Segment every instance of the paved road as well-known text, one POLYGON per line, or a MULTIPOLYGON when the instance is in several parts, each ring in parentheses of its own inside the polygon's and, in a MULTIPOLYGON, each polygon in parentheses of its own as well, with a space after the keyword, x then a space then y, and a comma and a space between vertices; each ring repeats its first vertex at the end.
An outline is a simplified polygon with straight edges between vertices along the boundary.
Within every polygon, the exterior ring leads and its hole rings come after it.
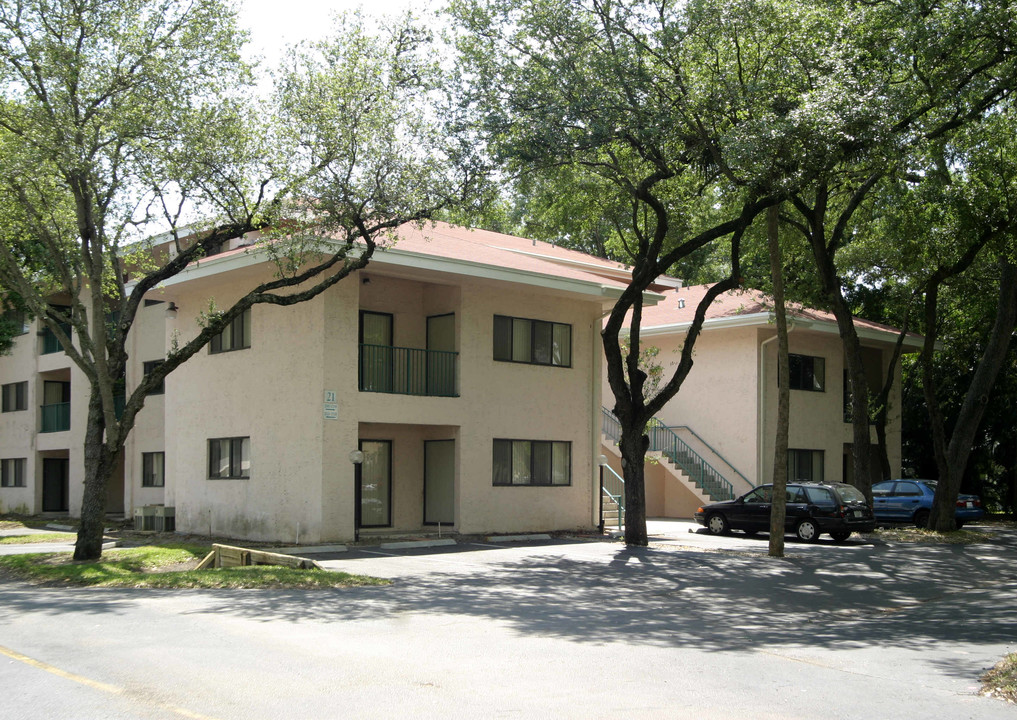
POLYGON ((443 718, 915 718, 1015 718, 1015 708, 975 695, 978 675, 1006 652, 1017 651, 1017 537, 1008 532, 992 543, 968 546, 792 545, 785 561, 765 558, 765 540, 666 537, 652 549, 628 550, 618 544, 583 542, 464 549, 328 560, 329 564, 389 568, 393 586, 350 590, 169 592, 0 586, 0 678, 4 718, 443 718))

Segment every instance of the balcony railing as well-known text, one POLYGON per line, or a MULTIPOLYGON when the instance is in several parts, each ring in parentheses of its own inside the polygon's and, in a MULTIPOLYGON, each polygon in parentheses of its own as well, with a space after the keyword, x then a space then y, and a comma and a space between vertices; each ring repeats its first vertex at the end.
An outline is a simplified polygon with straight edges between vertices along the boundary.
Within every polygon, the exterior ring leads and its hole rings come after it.
POLYGON ((360 391, 424 396, 457 397, 456 381, 458 352, 440 351, 362 344, 360 348, 359 369, 359 387, 360 391))
MULTIPOLYGON (((44 328, 42 335, 43 340, 42 347, 42 354, 50 354, 64 351, 63 348, 55 334, 48 328, 44 328)), ((61 329, 69 336, 71 332, 71 326, 68 324, 62 324, 61 329)))
POLYGON ((41 405, 41 433, 66 431, 70 429, 70 402, 45 405, 41 405))

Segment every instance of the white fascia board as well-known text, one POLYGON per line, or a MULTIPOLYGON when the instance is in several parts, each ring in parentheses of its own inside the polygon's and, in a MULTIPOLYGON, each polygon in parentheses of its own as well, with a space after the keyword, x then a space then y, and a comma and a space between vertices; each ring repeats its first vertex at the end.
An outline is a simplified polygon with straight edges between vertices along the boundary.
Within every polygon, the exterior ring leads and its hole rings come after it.
MULTIPOLYGON (((773 313, 766 312, 704 320, 703 330, 754 326, 773 325, 773 313)), ((795 327, 826 333, 839 335, 839 329, 835 321, 815 320, 789 317, 789 324, 795 327)), ((640 332, 640 337, 648 337, 686 333, 691 325, 690 321, 657 326, 643 326, 640 332)), ((872 328, 855 326, 859 339, 883 342, 895 342, 898 333, 887 330, 879 330, 872 328)), ((920 349, 923 343, 919 337, 909 336, 904 341, 905 347, 920 349)))
MULTIPOLYGON (((608 286, 596 282, 552 276, 455 258, 445 258, 400 250, 394 247, 378 247, 367 268, 377 265, 447 273, 485 279, 498 280, 614 300, 621 296, 625 288, 608 286)), ((267 260, 267 251, 254 247, 242 252, 226 256, 217 256, 201 259, 175 276, 164 281, 161 285, 168 286, 257 265, 267 260)), ((644 296, 644 302, 652 305, 663 299, 662 295, 646 292, 644 296)), ((358 257, 363 251, 363 247, 355 246, 349 253, 350 257, 358 257)))
MULTIPOLYGON (((626 284, 631 280, 631 269, 627 267, 608 267, 596 263, 586 262, 576 259, 551 256, 535 252, 497 246, 498 249, 556 264, 575 268, 589 273, 606 275, 626 284)), ((681 289, 684 284, 682 280, 661 275, 653 283, 675 289, 681 289)))
POLYGON ((191 264, 175 275, 161 282, 158 287, 165 287, 179 284, 261 264, 267 260, 267 252, 261 248, 246 248, 243 252, 227 255, 215 255, 198 260, 191 264))
POLYGON ((594 273, 600 273, 615 276, 620 279, 631 278, 631 271, 623 267, 608 267, 596 263, 580 261, 576 259, 550 256, 540 253, 498 246, 494 246, 500 250, 538 259, 542 261, 565 266, 571 266, 584 271, 594 273))
MULTIPOLYGON (((702 330, 770 324, 770 313, 754 313, 743 315, 704 320, 702 330)), ((684 322, 655 326, 642 326, 640 332, 640 337, 647 337, 686 333, 691 326, 691 322, 684 322)))
MULTIPOLYGON (((484 279, 497 280, 617 300, 624 291, 623 287, 606 286, 598 282, 553 276, 515 268, 498 266, 456 258, 446 258, 400 250, 396 247, 378 248, 370 263, 399 267, 428 270, 484 279)), ((654 293, 644 293, 644 301, 650 304, 658 303, 664 297, 654 293)))
MULTIPOLYGON (((893 343, 899 335, 899 331, 886 330, 864 327, 860 327, 856 325, 855 329, 859 339, 893 343)), ((807 321, 807 326, 812 330, 839 335, 839 329, 835 321, 807 321)), ((905 339, 903 345, 908 348, 919 349, 923 348, 923 339, 917 336, 908 335, 905 339)), ((797 323, 805 327, 805 323, 797 323)), ((938 341, 936 349, 940 349, 938 341)))

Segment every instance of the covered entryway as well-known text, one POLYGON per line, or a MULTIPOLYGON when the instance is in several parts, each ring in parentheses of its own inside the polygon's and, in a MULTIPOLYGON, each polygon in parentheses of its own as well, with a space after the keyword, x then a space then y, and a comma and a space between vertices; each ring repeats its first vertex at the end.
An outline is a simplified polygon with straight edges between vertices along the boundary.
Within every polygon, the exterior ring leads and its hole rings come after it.
POLYGON ((357 528, 378 528, 391 526, 392 479, 392 443, 388 440, 360 440, 359 449, 363 454, 363 462, 358 466, 357 489, 357 528))
POLYGON ((43 457, 42 462, 42 512, 67 512, 69 508, 69 462, 68 458, 43 457))
POLYGON ((424 442, 424 525, 452 525, 454 521, 455 444, 455 440, 433 440, 424 442))
POLYGON ((359 423, 359 447, 364 457, 356 472, 356 529, 360 538, 366 533, 380 535, 431 531, 439 526, 442 532, 454 529, 458 520, 459 449, 457 445, 458 428, 452 426, 388 423, 359 423))

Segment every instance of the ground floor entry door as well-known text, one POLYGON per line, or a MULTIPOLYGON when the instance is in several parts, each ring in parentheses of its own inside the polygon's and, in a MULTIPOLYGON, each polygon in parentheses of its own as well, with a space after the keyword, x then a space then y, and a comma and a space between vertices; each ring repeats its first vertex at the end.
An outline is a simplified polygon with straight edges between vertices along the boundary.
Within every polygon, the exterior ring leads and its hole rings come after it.
POLYGON ((43 487, 42 508, 44 512, 68 512, 69 466, 69 461, 65 458, 43 458, 43 487))
POLYGON ((383 440, 360 440, 360 449, 364 457, 359 467, 357 489, 357 527, 391 527, 391 497, 392 477, 391 472, 392 464, 391 441, 383 440))
POLYGON ((455 440, 425 441, 424 506, 424 524, 454 524, 454 487, 455 465, 455 440))

